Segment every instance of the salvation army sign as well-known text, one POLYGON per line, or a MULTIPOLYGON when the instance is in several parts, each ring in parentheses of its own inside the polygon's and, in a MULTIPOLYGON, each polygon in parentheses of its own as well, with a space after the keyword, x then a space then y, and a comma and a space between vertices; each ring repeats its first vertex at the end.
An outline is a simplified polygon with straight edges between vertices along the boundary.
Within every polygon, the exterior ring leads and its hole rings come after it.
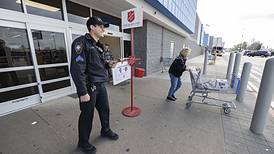
POLYGON ((134 10, 132 10, 128 12, 127 11, 128 15, 127 19, 129 23, 133 22, 135 18, 135 14, 134 10))
POLYGON ((127 29, 131 28, 142 27, 143 25, 143 13, 142 8, 138 7, 136 8, 131 9, 123 11, 122 10, 121 16, 122 14, 122 29, 127 29))
POLYGON ((118 84, 129 79, 130 79, 131 71, 131 66, 127 63, 129 62, 125 61, 122 63, 123 62, 118 62, 115 67, 116 68, 112 68, 113 84, 113 85, 117 85, 118 84))

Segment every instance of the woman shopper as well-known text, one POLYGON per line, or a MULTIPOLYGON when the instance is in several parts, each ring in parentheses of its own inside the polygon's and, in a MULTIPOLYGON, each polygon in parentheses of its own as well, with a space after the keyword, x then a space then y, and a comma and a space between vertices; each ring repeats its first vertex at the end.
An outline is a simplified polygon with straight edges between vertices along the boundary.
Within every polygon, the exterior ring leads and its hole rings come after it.
POLYGON ((169 73, 171 84, 168 94, 167 98, 166 99, 171 101, 175 101, 176 99, 175 95, 174 95, 177 90, 181 87, 182 83, 180 78, 182 75, 182 74, 186 69, 186 64, 187 58, 191 51, 191 49, 187 48, 183 48, 180 52, 179 56, 174 60, 169 69, 169 73))

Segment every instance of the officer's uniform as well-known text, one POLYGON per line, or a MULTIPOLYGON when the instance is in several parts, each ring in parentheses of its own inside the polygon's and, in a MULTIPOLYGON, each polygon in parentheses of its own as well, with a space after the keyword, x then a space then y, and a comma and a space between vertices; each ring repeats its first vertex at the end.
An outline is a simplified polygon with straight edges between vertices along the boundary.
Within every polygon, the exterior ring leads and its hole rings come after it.
POLYGON ((104 58, 103 47, 102 43, 96 42, 88 33, 78 38, 74 41, 72 45, 71 66, 71 73, 72 77, 77 89, 77 93, 79 97, 84 95, 88 93, 90 96, 90 102, 80 102, 80 107, 81 113, 79 119, 78 125, 79 135, 79 144, 87 144, 88 142, 91 131, 94 112, 94 107, 96 108, 99 114, 100 119, 102 127, 101 132, 106 132, 110 130, 109 119, 109 107, 107 91, 104 84, 108 78, 107 70, 109 67, 104 58))

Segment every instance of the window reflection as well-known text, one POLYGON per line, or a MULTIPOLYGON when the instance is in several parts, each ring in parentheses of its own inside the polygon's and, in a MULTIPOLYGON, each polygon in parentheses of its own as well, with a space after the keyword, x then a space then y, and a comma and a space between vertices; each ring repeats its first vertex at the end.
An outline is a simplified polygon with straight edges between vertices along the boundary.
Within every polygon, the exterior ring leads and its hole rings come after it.
POLYGON ((40 74, 41 78, 42 81, 54 79, 58 78, 67 77, 69 76, 68 68, 67 66, 63 66, 63 67, 45 68, 39 69, 40 74))
POLYGON ((15 86, 30 83, 36 82, 35 74, 34 70, 24 70, 20 71, 16 71, 6 72, 0 73, 0 88, 5 88, 11 86, 15 86))
POLYGON ((1 92, 0 95, 0 103, 16 99, 29 96, 36 94, 38 94, 38 90, 37 86, 33 86, 35 87, 31 87, 19 89, 5 92, 1 92))
POLYGON ((27 66, 32 65, 32 62, 30 48, 28 41, 27 33, 25 29, 19 29, 15 28, 3 27, 0 26, 0 68, 10 67, 27 66))
POLYGON ((43 16, 58 19, 63 20, 62 5, 62 0, 25 0, 26 8, 27 6, 27 11, 28 13, 43 16))
POLYGON ((70 80, 63 80, 65 81, 61 81, 47 84, 43 85, 42 86, 43 92, 48 92, 54 90, 63 88, 68 87, 71 85, 70 82, 70 80))
POLYGON ((81 36, 82 35, 72 34, 72 39, 73 41, 77 38, 81 36))
POLYGON ((88 18, 89 16, 90 18, 90 8, 86 7, 70 1, 68 0, 66 0, 66 4, 68 16, 68 21, 79 23, 81 24, 85 24, 88 18))
POLYGON ((16 11, 23 12, 22 5, 22 4, 21 0, 0 0, 0 8, 9 9, 7 10, 12 10, 16 11))
POLYGON ((63 33, 51 32, 44 31, 32 30, 33 39, 34 43, 37 61, 39 65, 46 64, 61 63, 65 63, 67 62, 67 58, 65 44, 64 35, 63 33))

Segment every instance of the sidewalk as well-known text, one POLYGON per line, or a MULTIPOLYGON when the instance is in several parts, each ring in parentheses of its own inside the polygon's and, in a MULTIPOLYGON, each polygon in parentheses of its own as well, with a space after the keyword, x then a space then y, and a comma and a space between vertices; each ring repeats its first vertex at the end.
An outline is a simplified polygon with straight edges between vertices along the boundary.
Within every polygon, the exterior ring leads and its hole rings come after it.
MULTIPOLYGON (((269 119, 265 130, 264 135, 255 135, 249 131, 250 124, 256 99, 256 95, 251 92, 246 93, 246 99, 244 103, 235 102, 237 106, 237 110, 232 110, 230 115, 223 115, 223 111, 219 108, 203 105, 193 104, 189 110, 185 109, 185 104, 191 88, 188 72, 182 76, 183 86, 177 93, 178 100, 174 103, 164 101, 169 87, 169 80, 167 72, 163 73, 157 73, 141 79, 135 78, 134 83, 135 103, 142 111, 140 116, 133 118, 124 117, 121 113, 122 109, 130 104, 130 85, 107 86, 108 90, 111 109, 111 125, 113 130, 117 131, 120 136, 119 141, 110 141, 100 137, 100 124, 97 112, 95 112, 92 135, 89 141, 97 147, 98 154, 188 154, 221 154, 225 153, 229 154, 233 153, 244 154, 274 153, 274 115, 271 110, 269 113, 269 119)), ((68 96, 62 98, 8 115, 0 118, 0 154, 53 154, 57 153, 64 154, 70 153, 75 154, 81 153, 76 149, 77 137, 77 124, 79 112, 78 100, 73 96, 68 96)), ((208 73, 204 78, 225 78, 228 55, 224 57, 218 57, 215 65, 208 65, 208 73)), ((188 61, 189 65, 203 67, 203 55, 188 61)), ((228 100, 235 100, 235 94, 217 94, 218 97, 228 100)))

